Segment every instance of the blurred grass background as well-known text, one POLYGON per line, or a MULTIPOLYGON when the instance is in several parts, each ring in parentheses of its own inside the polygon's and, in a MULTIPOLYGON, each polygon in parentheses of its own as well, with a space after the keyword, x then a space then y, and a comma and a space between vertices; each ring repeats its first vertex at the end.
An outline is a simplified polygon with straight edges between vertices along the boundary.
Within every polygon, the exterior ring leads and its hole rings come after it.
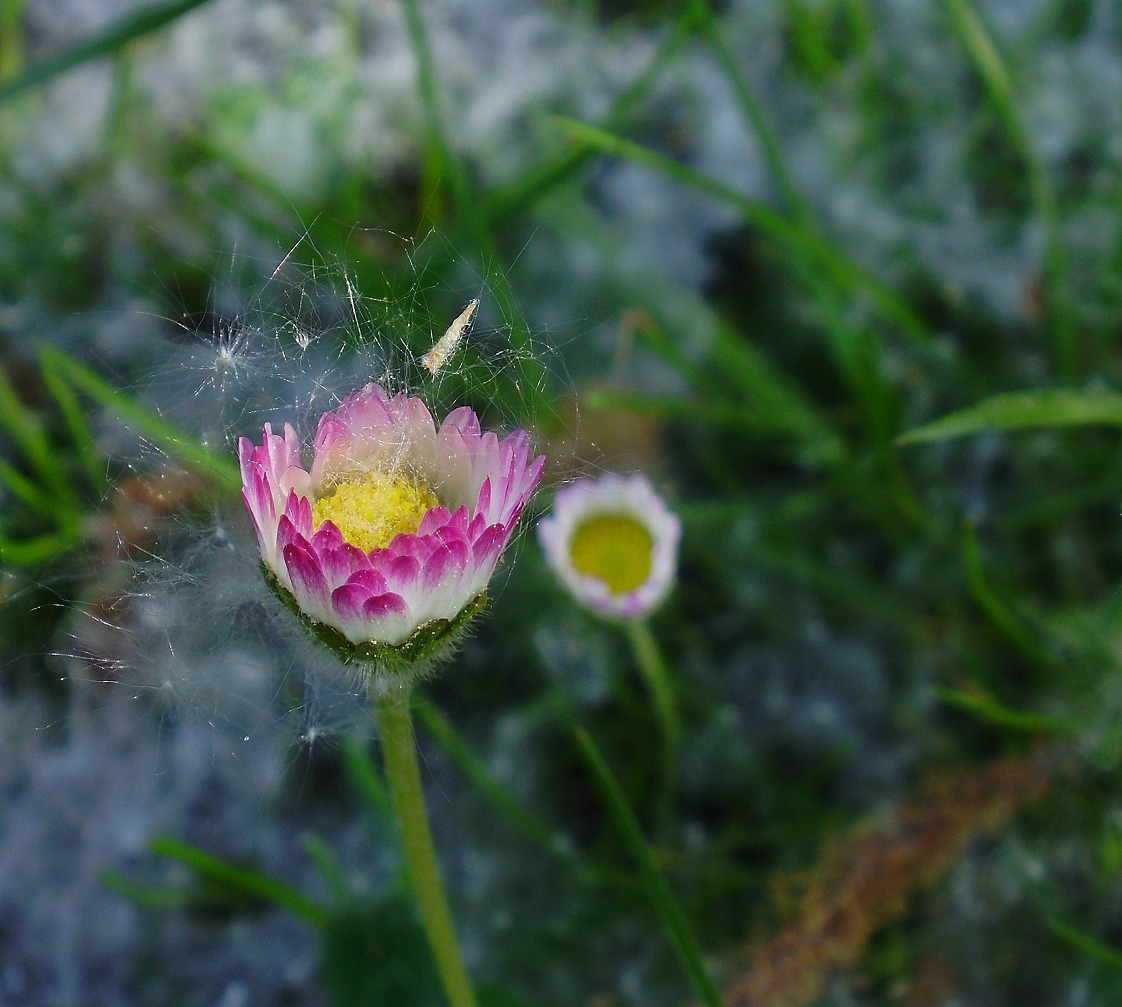
POLYGON ((1111 1003, 1122 988, 1119 568, 1122 77, 1122 14, 1107 0, 771 0, 765 3, 324 3, 187 0, 167 4, 9 0, 0 5, 0 754, 0 1002, 58 1004, 432 1004, 438 996, 406 892, 364 711, 263 599, 239 501, 232 443, 269 420, 302 424, 370 376, 419 390, 439 408, 466 400, 498 425, 527 425, 550 458, 549 491, 579 471, 644 469, 685 522, 680 585, 652 625, 677 687, 684 728, 677 788, 666 808, 657 723, 623 635, 573 609, 526 535, 477 635, 427 693, 419 715, 434 816, 469 963, 492 1007, 529 1004, 1040 1004, 1111 1003), (483 304, 462 358, 426 386, 415 360, 473 296, 483 304))

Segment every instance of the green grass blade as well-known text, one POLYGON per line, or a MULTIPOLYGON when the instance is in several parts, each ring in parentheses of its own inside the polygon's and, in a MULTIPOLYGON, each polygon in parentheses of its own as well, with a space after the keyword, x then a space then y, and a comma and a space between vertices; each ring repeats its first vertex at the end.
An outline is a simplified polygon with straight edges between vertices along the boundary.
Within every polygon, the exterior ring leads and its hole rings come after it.
POLYGON ((943 0, 951 24, 980 78, 1009 137, 1025 159, 1034 208, 1044 227, 1046 240, 1045 272, 1049 293, 1047 309, 1053 332, 1057 370, 1063 379, 1072 380, 1076 372, 1076 330, 1069 293, 1069 270, 1060 228, 1059 213, 1054 192, 1045 168, 1016 104, 1013 80, 997 47, 968 0, 943 0))
POLYGON ((1051 917, 1046 920, 1049 929, 1060 939, 1086 953, 1100 962, 1112 968, 1122 969, 1122 951, 1117 950, 1080 931, 1063 921, 1055 917, 1051 917))
POLYGON ((902 434, 896 441, 900 445, 939 441, 990 431, 1006 431, 1088 425, 1122 426, 1122 394, 1108 390, 1045 389, 1001 394, 902 434))
MULTIPOLYGON (((423 192, 436 192, 441 177, 446 178, 452 193, 457 215, 489 275, 491 293, 509 330, 512 344, 516 351, 517 375, 510 383, 519 390, 534 415, 546 409, 544 369, 532 349, 531 334, 518 309, 516 296, 504 271, 497 267, 500 260, 487 219, 469 174, 455 156, 447 139, 440 103, 439 82, 419 0, 402 0, 407 29, 417 66, 417 81, 426 118, 427 146, 426 170, 431 177, 422 179, 423 192)), ((439 206, 430 205, 427 212, 433 220, 440 220, 439 206)))
POLYGON ((944 6, 951 22, 1007 129, 1017 143, 1023 142, 1023 128, 1014 103, 1014 86, 1004 62, 981 20, 966 0, 944 0, 944 6))
MULTIPOLYGON (((568 178, 597 153, 591 146, 568 149, 530 168, 518 179, 497 192, 487 194, 483 199, 483 213, 493 226, 516 213, 523 212, 568 178)), ((671 61, 695 29, 695 12, 687 10, 679 17, 646 66, 627 87, 617 96, 602 123, 602 127, 610 129, 621 125, 631 111, 648 93, 662 71, 671 61)))
MULTIPOLYGON (((844 452, 844 444, 833 432, 795 382, 786 377, 765 355, 749 342, 740 338, 725 326, 718 324, 709 350, 707 364, 737 389, 748 396, 751 408, 758 414, 769 417, 777 427, 816 447, 823 460, 838 461, 844 452)), ((636 322, 634 330, 644 343, 687 379, 697 393, 713 395, 712 371, 687 358, 654 319, 643 317, 636 322)))
POLYGON ((23 21, 25 0, 0 0, 0 81, 13 80, 23 68, 23 46, 24 38, 23 21))
POLYGON ((346 738, 342 744, 344 765, 350 785, 378 821, 392 822, 394 818, 393 808, 386 785, 365 750, 359 745, 346 738))
MULTIPOLYGON (((4 485, 13 496, 38 513, 46 517, 57 520, 60 514, 60 505, 58 500, 52 497, 36 483, 21 473, 10 463, 0 457, 0 484, 4 485)), ((65 512, 69 513, 69 508, 64 508, 65 512)))
POLYGON ((837 459, 844 453, 844 445, 796 382, 788 378, 750 341, 739 338, 723 325, 719 327, 709 355, 716 369, 746 393, 757 410, 777 418, 784 428, 804 440, 820 444, 824 455, 837 459))
POLYGON ((104 871, 99 876, 99 880, 105 888, 140 906, 161 911, 169 911, 195 908, 201 903, 198 894, 188 889, 167 888, 135 882, 114 871, 104 871))
MULTIPOLYGON (((440 87, 434 59, 419 0, 400 0, 416 65, 416 80, 424 113, 427 144, 427 191, 432 191, 443 178, 449 185, 459 217, 477 240, 481 240, 480 251, 486 254, 491 251, 489 233, 469 175, 455 156, 447 137, 441 105, 440 87)), ((434 220, 439 219, 437 208, 430 205, 429 211, 434 220)))
POLYGON ((591 408, 641 413, 666 418, 677 418, 725 429, 749 432, 789 432, 781 428, 776 428, 771 418, 763 417, 751 410, 725 403, 703 403, 692 399, 669 395, 653 395, 615 391, 608 389, 596 389, 585 393, 585 401, 591 408))
POLYGON ((1079 726, 1074 720, 1015 710, 986 695, 957 689, 943 687, 935 689, 935 694, 941 701, 1005 728, 1023 732, 1067 736, 1076 734, 1079 726))
POLYGON ((721 997, 706 968, 692 931, 668 883, 656 864, 639 825, 609 767, 588 732, 577 725, 574 729, 578 746, 614 816, 638 869, 643 887, 697 995, 706 1007, 722 1007, 721 997))
POLYGON ((969 585, 974 599, 994 624, 1035 663, 1050 669, 1054 663, 1039 643, 1003 601, 996 595, 987 582, 982 564, 976 528, 972 523, 966 523, 963 535, 963 557, 969 585))
POLYGON ((306 833, 300 837, 303 847, 316 866, 327 885, 333 899, 338 906, 346 902, 350 893, 344 868, 325 841, 320 837, 312 833, 306 833))
POLYGON ((741 66, 722 36, 708 0, 692 0, 690 7, 740 107, 742 116, 759 141, 773 180, 789 209, 800 219, 808 221, 814 217, 808 202, 799 190, 774 133, 770 126, 741 66))
POLYGON ((153 853, 177 860, 211 881, 262 899, 284 909, 321 930, 328 922, 328 913, 319 905, 295 889, 276 879, 252 870, 227 863, 189 844, 167 837, 157 837, 151 841, 150 848, 153 853))
POLYGON ((104 458, 97 449, 94 437, 82 411, 73 389, 64 379, 58 368, 57 359, 51 356, 46 356, 40 352, 40 367, 44 385, 57 404, 69 431, 77 453, 92 487, 101 492, 109 487, 104 458))
POLYGON ((526 809, 494 777, 435 706, 422 699, 415 699, 414 712, 421 723, 436 739, 464 774, 486 799, 491 803, 517 828, 527 836, 552 850, 555 846, 555 834, 549 827, 526 809))
POLYGON ((51 348, 44 348, 43 356, 71 385, 90 397, 130 426, 146 436, 157 446, 179 460, 211 478, 223 489, 234 490, 241 486, 240 470, 231 453, 217 452, 201 444, 190 434, 144 407, 73 357, 51 348))
POLYGON ((597 149, 607 155, 621 157, 664 174, 680 183, 728 204, 738 210, 747 222, 779 244, 791 258, 799 260, 801 271, 815 273, 825 270, 844 291, 863 294, 887 318, 914 340, 924 340, 928 336, 925 325, 896 293, 879 279, 868 273, 816 231, 794 222, 778 211, 662 154, 589 124, 564 117, 555 117, 555 121, 577 142, 597 149))
POLYGON ((0 425, 6 427, 14 442, 44 486, 52 487, 55 492, 70 500, 76 499, 75 491, 63 474, 58 458, 47 437, 40 419, 19 397, 5 371, 0 367, 0 425))
POLYGON ((74 525, 65 527, 58 531, 27 540, 13 540, 0 537, 0 564, 19 566, 34 566, 50 560, 62 554, 82 541, 84 536, 80 528, 74 525))
POLYGON ((20 75, 0 85, 0 102, 44 83, 73 68, 89 61, 116 53, 132 42, 161 28, 209 0, 174 0, 141 10, 118 21, 102 33, 73 45, 55 56, 44 59, 29 67, 20 75))

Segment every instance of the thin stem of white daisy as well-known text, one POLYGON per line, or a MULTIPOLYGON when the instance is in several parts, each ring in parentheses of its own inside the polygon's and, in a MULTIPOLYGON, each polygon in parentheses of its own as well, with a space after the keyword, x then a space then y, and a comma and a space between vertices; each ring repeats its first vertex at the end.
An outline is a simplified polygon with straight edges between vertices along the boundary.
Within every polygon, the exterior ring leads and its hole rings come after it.
POLYGON ((475 995, 461 956, 430 829, 417 760, 408 688, 395 688, 384 694, 371 696, 376 712, 387 780, 400 832, 409 874, 432 950, 450 1007, 476 1007, 475 995))
POLYGON ((658 646, 647 621, 642 619, 632 619, 624 623, 635 659, 651 693, 655 709, 664 738, 668 778, 674 777, 680 741, 681 730, 676 697, 669 673, 658 646))

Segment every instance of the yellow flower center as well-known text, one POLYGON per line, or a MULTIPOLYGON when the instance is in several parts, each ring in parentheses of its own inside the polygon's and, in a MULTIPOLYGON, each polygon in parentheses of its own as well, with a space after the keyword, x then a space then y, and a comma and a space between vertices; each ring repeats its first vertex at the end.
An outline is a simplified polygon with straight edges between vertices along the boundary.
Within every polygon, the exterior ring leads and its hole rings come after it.
POLYGON ((581 573, 603 581, 614 595, 622 595, 634 590, 648 580, 652 567, 653 538, 646 526, 628 514, 601 514, 592 517, 577 527, 569 543, 569 551, 572 564, 581 573))
POLYGON ((439 500, 427 486, 402 476, 373 471, 353 480, 341 481, 312 502, 313 520, 316 527, 326 520, 333 521, 347 541, 367 552, 388 546, 397 534, 416 532, 426 512, 439 505, 439 500))

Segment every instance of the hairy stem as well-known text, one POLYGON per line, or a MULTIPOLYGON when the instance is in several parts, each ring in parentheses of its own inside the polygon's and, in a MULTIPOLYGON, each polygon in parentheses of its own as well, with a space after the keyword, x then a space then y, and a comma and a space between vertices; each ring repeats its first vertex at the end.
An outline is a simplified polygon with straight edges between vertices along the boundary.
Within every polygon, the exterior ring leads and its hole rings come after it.
POLYGON ((387 779, 404 849, 408 870, 443 986, 451 1007, 476 1007, 475 995, 461 957, 431 834, 417 761, 410 707, 410 694, 408 688, 394 688, 384 694, 372 696, 372 700, 376 711, 387 779))

